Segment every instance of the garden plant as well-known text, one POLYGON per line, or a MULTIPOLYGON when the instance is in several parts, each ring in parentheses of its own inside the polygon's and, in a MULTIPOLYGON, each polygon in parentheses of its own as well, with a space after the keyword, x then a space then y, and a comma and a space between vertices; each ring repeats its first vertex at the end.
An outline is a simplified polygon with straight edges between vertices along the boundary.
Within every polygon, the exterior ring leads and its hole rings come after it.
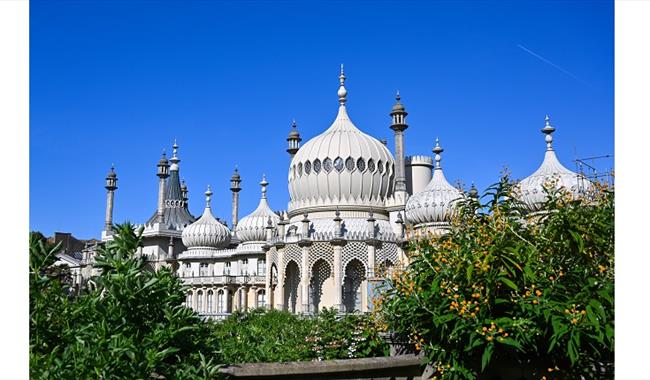
POLYGON ((482 197, 467 197, 460 201, 449 233, 441 237, 429 236, 412 241, 409 247, 410 265, 403 270, 394 270, 378 309, 386 328, 410 340, 425 356, 437 379, 465 379, 506 377, 509 370, 525 378, 548 379, 588 379, 609 377, 614 356, 614 195, 612 190, 595 184, 587 196, 577 199, 548 185, 548 200, 540 211, 531 214, 516 200, 514 184, 505 175, 499 183, 490 187, 482 197))

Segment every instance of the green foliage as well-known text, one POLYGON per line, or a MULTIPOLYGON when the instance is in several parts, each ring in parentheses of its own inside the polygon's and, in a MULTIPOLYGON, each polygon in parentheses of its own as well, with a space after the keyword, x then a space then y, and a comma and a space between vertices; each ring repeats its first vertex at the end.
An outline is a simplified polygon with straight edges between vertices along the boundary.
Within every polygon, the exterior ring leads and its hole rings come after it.
POLYGON ((31 378, 99 378, 106 379, 183 378, 213 378, 218 368, 210 358, 215 355, 202 337, 207 334, 206 325, 189 309, 183 306, 185 294, 180 281, 170 270, 165 269, 155 272, 145 270, 145 261, 134 255, 141 242, 141 230, 136 232, 129 223, 116 227, 115 239, 102 248, 97 259, 97 266, 102 269, 101 274, 93 279, 94 285, 91 289, 86 288, 79 296, 73 298, 68 295, 67 286, 59 277, 48 275, 52 270, 56 248, 48 247, 40 236, 33 234, 30 238, 30 364, 31 378))
POLYGON ((391 285, 380 307, 381 313, 389 328, 411 339, 423 351, 442 379, 473 379, 480 373, 488 373, 496 366, 535 367, 547 378, 597 378, 596 369, 599 363, 612 363, 614 347, 614 197, 612 192, 601 188, 588 199, 573 199, 562 193, 550 191, 549 199, 541 213, 525 216, 521 207, 512 195, 512 183, 505 176, 501 182, 489 188, 484 196, 485 202, 470 199, 464 202, 449 234, 443 237, 422 239, 411 243, 410 249, 411 262, 406 271, 393 273, 391 285))
POLYGON ((222 362, 231 363, 274 362, 338 359, 380 356, 386 355, 388 348, 375 329, 373 317, 365 315, 353 315, 337 316, 333 310, 323 311, 315 318, 306 318, 286 312, 257 309, 245 312, 236 312, 224 321, 211 323, 211 341, 218 348, 222 362))

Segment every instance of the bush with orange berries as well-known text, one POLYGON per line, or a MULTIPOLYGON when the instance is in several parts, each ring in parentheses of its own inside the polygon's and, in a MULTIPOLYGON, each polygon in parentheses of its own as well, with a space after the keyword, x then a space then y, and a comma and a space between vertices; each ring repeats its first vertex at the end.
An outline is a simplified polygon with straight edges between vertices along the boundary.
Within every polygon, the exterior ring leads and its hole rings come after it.
POLYGON ((595 184, 588 196, 577 199, 561 191, 548 190, 548 200, 540 212, 528 215, 513 193, 513 184, 505 175, 499 183, 490 187, 482 197, 461 199, 449 233, 441 237, 430 237, 411 242, 409 248, 410 264, 404 271, 394 273, 378 310, 389 329, 413 340, 425 353, 438 378, 451 379, 473 379, 500 366, 537 367, 535 373, 550 378, 600 378, 613 364, 614 340, 614 190, 595 184))

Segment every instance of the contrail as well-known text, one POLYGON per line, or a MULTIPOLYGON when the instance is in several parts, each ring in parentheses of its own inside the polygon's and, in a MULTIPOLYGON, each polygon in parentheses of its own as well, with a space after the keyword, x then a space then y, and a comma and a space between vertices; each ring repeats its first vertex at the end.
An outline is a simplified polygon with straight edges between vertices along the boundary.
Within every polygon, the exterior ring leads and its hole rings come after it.
POLYGON ((537 58, 543 62, 548 64, 559 70, 567 75, 580 82, 590 87, 594 87, 591 84, 579 78, 570 72, 561 67, 545 58, 536 53, 531 50, 520 44, 517 44, 518 47, 528 53, 537 58))

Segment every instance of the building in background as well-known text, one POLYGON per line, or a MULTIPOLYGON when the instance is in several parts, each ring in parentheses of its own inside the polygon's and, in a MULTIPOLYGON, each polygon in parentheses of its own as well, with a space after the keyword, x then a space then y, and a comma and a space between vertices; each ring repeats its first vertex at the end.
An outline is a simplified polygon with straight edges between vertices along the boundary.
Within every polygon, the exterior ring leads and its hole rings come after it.
MULTIPOLYGON (((399 94, 390 114, 396 152, 390 152, 384 142, 366 134, 354 124, 348 113, 344 71, 341 66, 338 93, 338 112, 330 127, 301 146, 302 140, 294 120, 287 140, 290 159, 288 178, 290 200, 286 210, 271 210, 268 201, 268 180, 263 176, 260 183, 261 193, 258 207, 238 221, 241 177, 236 169, 231 177, 232 217, 230 226, 212 214, 210 205, 212 193, 208 187, 204 212, 198 219, 189 212, 187 187, 180 181, 178 147, 174 141, 172 158, 167 160, 164 153, 157 166, 158 183, 157 210, 143 225, 144 244, 138 253, 146 258, 151 271, 165 266, 172 268, 189 288, 186 304, 205 317, 220 318, 235 310, 262 307, 306 314, 333 307, 341 312, 366 312, 370 310, 373 284, 380 282, 393 266, 406 264, 403 246, 408 239, 428 234, 441 235, 448 230, 457 202, 477 191, 473 186, 469 194, 449 184, 444 175, 441 162, 443 150, 437 138, 433 157, 420 155, 405 156, 404 145, 407 113, 399 94)), ((547 117, 543 132, 546 136, 547 148, 541 168, 519 184, 522 201, 534 210, 545 198, 541 185, 550 180, 576 194, 583 193, 589 181, 563 167, 557 159, 551 145, 553 130, 547 117)), ((112 216, 117 176, 112 168, 106 179, 107 200, 105 226, 102 236, 104 242, 112 239, 112 216)))

